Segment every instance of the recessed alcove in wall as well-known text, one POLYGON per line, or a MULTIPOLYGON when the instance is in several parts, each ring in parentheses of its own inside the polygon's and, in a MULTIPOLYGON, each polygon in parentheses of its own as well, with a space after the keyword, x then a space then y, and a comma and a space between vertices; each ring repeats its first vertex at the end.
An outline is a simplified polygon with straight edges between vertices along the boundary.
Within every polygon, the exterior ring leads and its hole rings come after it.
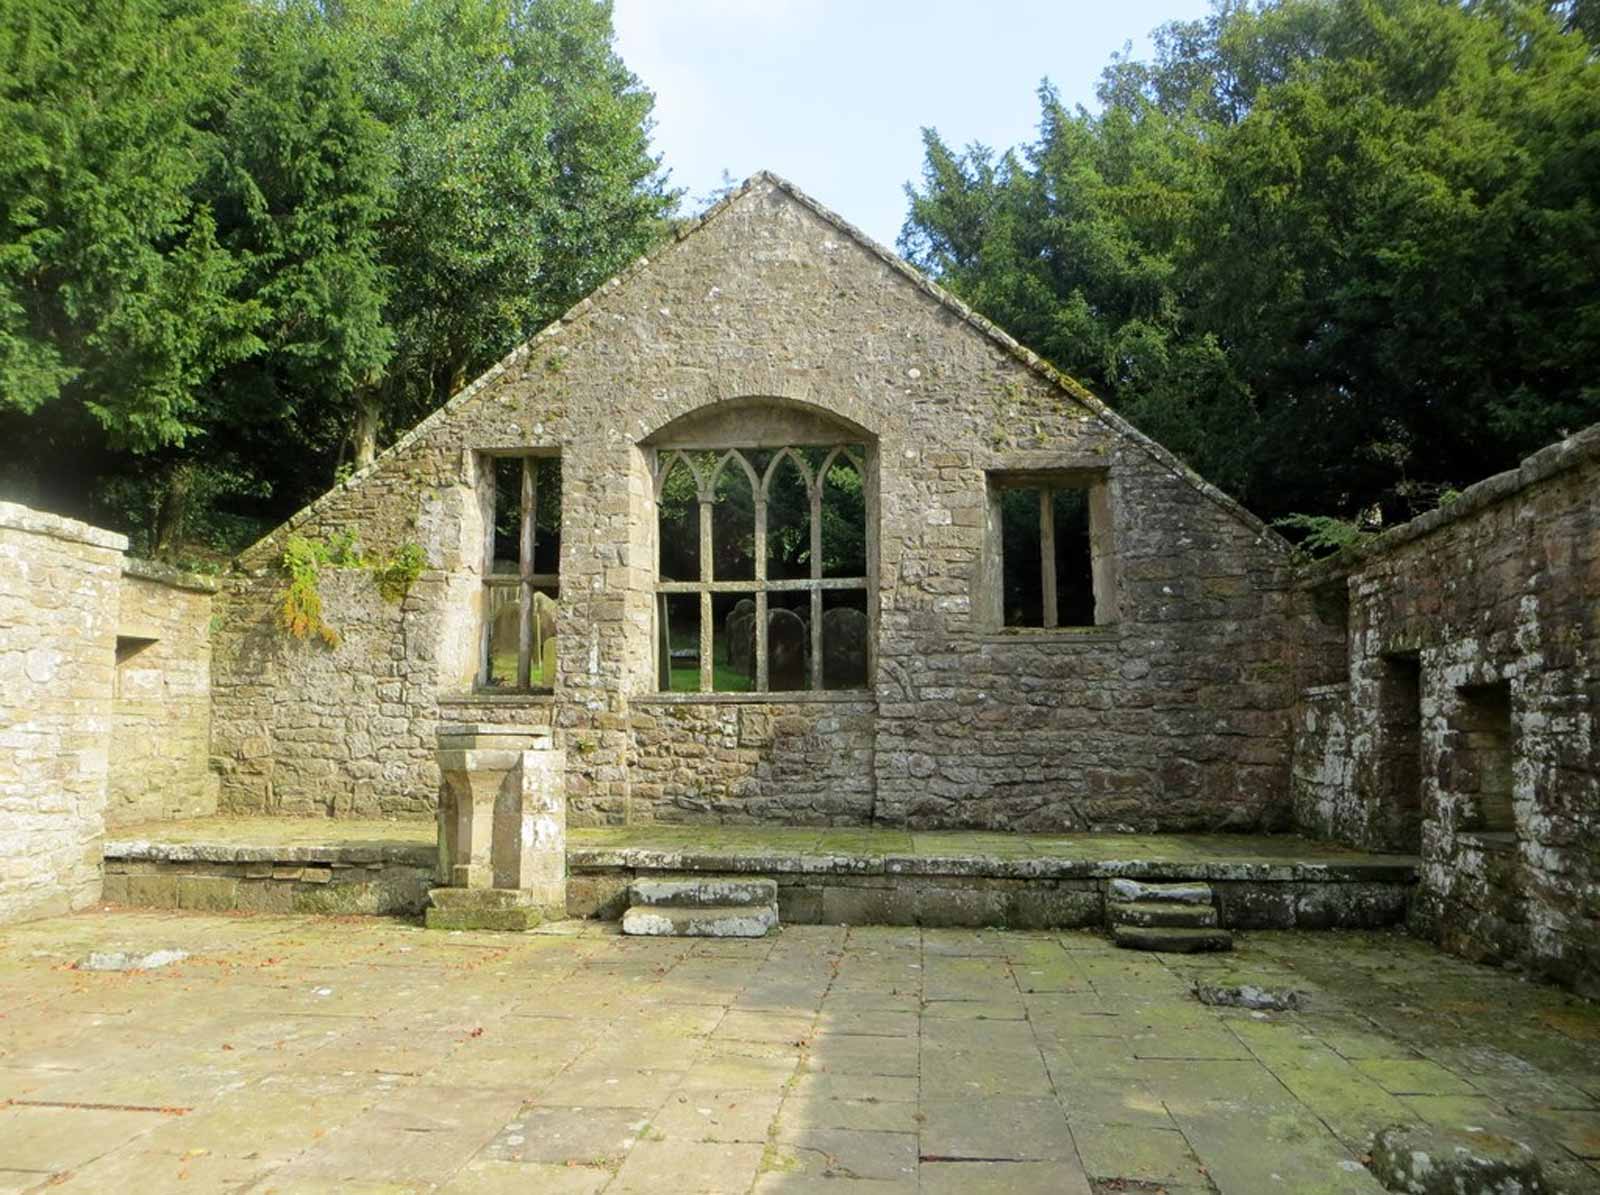
POLYGON ((1514 834, 1517 829, 1514 806, 1514 737, 1510 683, 1503 680, 1486 684, 1462 686, 1457 689, 1457 706, 1452 722, 1455 749, 1459 762, 1457 788, 1473 798, 1461 828, 1483 834, 1514 834))
POLYGON ((124 669, 136 657, 157 642, 157 638, 150 636, 120 635, 116 637, 114 682, 113 693, 114 697, 122 697, 124 669))
POLYGON ((1350 601, 1347 578, 1340 576, 1330 581, 1312 586, 1309 591, 1311 611, 1323 632, 1316 638, 1310 661, 1310 683, 1315 685, 1347 683, 1350 677, 1349 646, 1350 601))
POLYGON ((1387 824, 1388 846, 1413 853, 1421 849, 1421 712, 1422 680, 1420 655, 1415 651, 1387 654, 1378 658, 1378 716, 1377 795, 1387 824))

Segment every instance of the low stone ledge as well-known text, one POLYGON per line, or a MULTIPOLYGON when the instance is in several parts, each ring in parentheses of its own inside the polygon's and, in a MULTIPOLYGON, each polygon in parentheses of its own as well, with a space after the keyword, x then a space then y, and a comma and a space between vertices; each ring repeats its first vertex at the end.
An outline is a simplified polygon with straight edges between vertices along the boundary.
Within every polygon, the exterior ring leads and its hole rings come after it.
POLYGON ((780 914, 789 924, 863 924, 1006 927, 1016 929, 1090 928, 1105 925, 1105 891, 1115 879, 1199 880, 1215 884, 1220 923, 1230 929, 1379 928, 1405 921, 1416 876, 1414 863, 1388 860, 1342 864, 1231 862, 1115 861, 967 856, 822 856, 791 853, 701 852, 582 847, 569 850, 568 915, 614 919, 622 914, 632 880, 697 874, 766 874, 777 880, 780 914))
POLYGON ((661 871, 710 871, 850 875, 877 874, 912 877, 955 877, 1053 880, 1129 878, 1155 880, 1194 880, 1285 884, 1357 882, 1408 884, 1415 880, 1419 861, 1409 857, 1341 863, 1311 862, 1132 860, 1090 860, 1069 858, 966 855, 838 854, 821 855, 787 852, 740 852, 673 851, 644 848, 570 846, 567 858, 571 869, 631 869, 661 871))
POLYGON ((295 864, 266 865, 248 862, 109 861, 104 879, 103 900, 110 904, 197 911, 281 914, 416 916, 422 912, 435 881, 432 860, 425 866, 394 862, 357 865, 342 863, 306 866, 295 864))
POLYGON ((121 861, 173 863, 266 863, 290 866, 308 864, 365 864, 376 863, 434 867, 438 850, 433 845, 417 843, 346 843, 333 845, 224 843, 218 842, 166 842, 143 839, 111 839, 104 844, 104 856, 108 864, 121 861))

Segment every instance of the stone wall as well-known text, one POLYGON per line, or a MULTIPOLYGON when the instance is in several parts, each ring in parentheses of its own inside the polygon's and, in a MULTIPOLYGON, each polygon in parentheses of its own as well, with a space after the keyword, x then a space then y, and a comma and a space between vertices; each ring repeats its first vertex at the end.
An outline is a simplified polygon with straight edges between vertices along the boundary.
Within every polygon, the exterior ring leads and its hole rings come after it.
POLYGON ((125 561, 119 595, 114 705, 106 825, 113 828, 143 821, 204 816, 217 812, 217 782, 210 770, 210 625, 215 581, 133 559, 125 561))
POLYGON ((635 821, 681 822, 710 818, 725 823, 799 822, 815 825, 868 824, 874 817, 876 703, 859 699, 792 701, 781 704, 718 701, 692 704, 638 697, 631 710, 630 724, 634 745, 629 761, 635 821))
POLYGON ((0 503, 0 923, 79 910, 99 899, 119 590, 125 537, 11 503, 0 503))
POLYGON ((1600 431, 1598 426, 1529 457, 1520 468, 1475 485, 1450 505, 1387 534, 1353 560, 1321 567, 1307 578, 1308 589, 1342 582, 1349 599, 1348 683, 1307 691, 1297 713, 1293 771, 1296 821, 1304 831, 1358 845, 1421 852, 1424 865, 1414 919, 1420 929, 1466 957, 1522 962, 1591 994, 1600 993, 1600 864, 1593 845, 1600 834, 1600 751, 1594 715, 1600 702, 1600 431))
POLYGON ((556 450, 563 463, 560 629, 554 697, 481 701, 516 722, 550 719, 568 761, 569 813, 575 825, 659 819, 867 822, 947 827, 1249 829, 1288 823, 1290 715, 1300 683, 1288 648, 1302 619, 1283 541, 1077 387, 782 181, 760 175, 656 256, 613 281, 478 380, 379 459, 247 553, 220 599, 215 653, 213 750, 224 809, 279 813, 424 814, 436 805, 435 730, 440 721, 487 721, 470 711, 483 592, 483 456, 491 451, 556 450), (873 685, 838 704, 773 699, 700 701, 655 693, 653 447, 687 425, 731 445, 775 408, 838 427, 844 442, 866 444, 873 533, 867 609, 876 633, 873 685), (1112 553, 1095 567, 1114 589, 1115 616, 1088 630, 1006 631, 995 625, 988 508, 993 477, 1042 471, 1092 476, 1104 497, 1112 553), (418 543, 430 566, 401 604, 385 605, 366 575, 331 569, 322 589, 339 647, 292 641, 276 625, 285 582, 277 563, 290 534, 325 538, 353 532, 370 553, 418 543))

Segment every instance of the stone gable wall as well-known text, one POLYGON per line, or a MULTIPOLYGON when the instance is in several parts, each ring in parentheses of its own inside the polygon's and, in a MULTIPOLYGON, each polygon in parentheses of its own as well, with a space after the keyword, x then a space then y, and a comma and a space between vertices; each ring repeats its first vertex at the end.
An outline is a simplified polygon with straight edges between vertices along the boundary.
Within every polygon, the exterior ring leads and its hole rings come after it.
POLYGON ((99 899, 119 588, 125 537, 11 503, 0 503, 0 923, 60 914, 83 908, 99 899))
POLYGON ((211 673, 210 625, 215 582, 131 558, 124 563, 119 591, 118 640, 106 825, 113 828, 146 821, 205 816, 217 812, 217 781, 210 771, 211 673))
MULTIPOLYGON (((1290 714, 1298 683, 1289 646, 1298 620, 1283 543, 1067 383, 1057 383, 1001 337, 984 331, 905 268, 862 246, 848 229, 772 180, 759 178, 686 237, 600 291, 502 363, 366 470, 246 555, 218 604, 213 745, 224 809, 289 813, 422 814, 433 809, 440 781, 431 756, 437 724, 505 710, 505 698, 467 702, 475 667, 483 532, 476 453, 497 449, 559 449, 563 468, 559 674, 554 699, 530 699, 514 720, 549 716, 567 753, 569 810, 575 825, 647 820, 864 821, 928 826, 1246 828, 1287 823, 1290 714), (729 400, 785 403, 842 423, 870 445, 877 539, 869 612, 876 625, 877 686, 845 704, 768 701, 667 710, 651 690, 655 524, 646 443, 674 421, 729 400), (1118 624, 1083 632, 1003 634, 984 624, 986 473, 1070 468, 1104 473, 1121 572, 1118 624), (400 606, 386 606, 361 574, 331 575, 324 586, 329 618, 344 637, 336 649, 291 641, 274 625, 285 582, 275 563, 290 532, 323 537, 353 531, 370 552, 418 542, 431 566, 400 606)), ((728 442, 738 442, 738 405, 729 405, 728 442)))
POLYGON ((1595 719, 1600 700, 1600 428, 1593 427, 1468 490, 1453 505, 1391 532, 1351 564, 1323 568, 1309 579, 1321 588, 1342 580, 1349 605, 1348 684, 1309 690, 1297 710, 1294 767, 1295 821, 1308 832, 1358 845, 1416 851, 1424 858, 1415 922, 1450 949, 1474 958, 1524 962, 1592 994, 1600 991, 1600 874, 1593 845, 1600 833, 1600 746, 1595 719), (1509 696, 1514 827, 1482 826, 1479 809, 1493 786, 1473 697, 1502 684, 1509 696))

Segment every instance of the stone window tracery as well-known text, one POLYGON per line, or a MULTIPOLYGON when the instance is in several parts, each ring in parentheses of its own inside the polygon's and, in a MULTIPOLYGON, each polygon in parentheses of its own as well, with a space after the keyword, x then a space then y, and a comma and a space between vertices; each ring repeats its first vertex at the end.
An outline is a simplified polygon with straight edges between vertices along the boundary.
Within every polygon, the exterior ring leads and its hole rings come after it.
POLYGON ((542 691, 553 687, 556 665, 557 607, 559 584, 561 461, 554 455, 496 454, 482 456, 485 543, 483 611, 477 683, 482 688, 515 691, 542 691))
POLYGON ((871 672, 872 640, 867 581, 871 551, 866 448, 858 443, 769 447, 657 448, 652 459, 658 538, 656 653, 658 686, 662 691, 763 693, 783 691, 866 688, 871 672))

